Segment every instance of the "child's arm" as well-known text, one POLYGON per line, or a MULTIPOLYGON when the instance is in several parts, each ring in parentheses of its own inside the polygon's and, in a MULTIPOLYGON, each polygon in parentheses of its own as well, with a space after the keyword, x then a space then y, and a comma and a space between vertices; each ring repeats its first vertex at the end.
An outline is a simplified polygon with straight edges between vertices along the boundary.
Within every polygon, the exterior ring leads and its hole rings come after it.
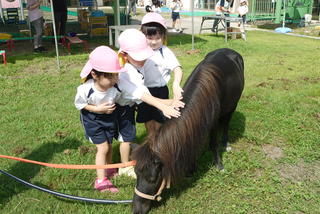
POLYGON ((174 117, 178 118, 181 114, 179 110, 180 107, 184 107, 184 103, 181 101, 177 102, 177 101, 160 99, 153 96, 147 93, 144 93, 141 98, 142 101, 147 103, 157 108, 163 112, 164 116, 168 117, 169 118, 174 117))
POLYGON ((182 98, 183 89, 180 86, 180 85, 182 78, 183 74, 182 70, 180 66, 179 66, 174 69, 173 70, 174 75, 173 88, 174 99, 178 99, 178 100, 182 98))
POLYGON ((106 102, 96 106, 97 105, 93 105, 89 104, 84 107, 84 109, 89 111, 101 114, 110 114, 116 109, 116 105, 115 104, 111 104, 110 106, 110 104, 106 102))

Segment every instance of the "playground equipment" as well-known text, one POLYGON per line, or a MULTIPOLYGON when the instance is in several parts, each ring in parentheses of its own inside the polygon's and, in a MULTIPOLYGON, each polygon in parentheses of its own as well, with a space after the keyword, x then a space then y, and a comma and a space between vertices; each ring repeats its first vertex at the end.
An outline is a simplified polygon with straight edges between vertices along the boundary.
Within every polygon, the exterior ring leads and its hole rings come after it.
POLYGON ((313 0, 289 0, 285 1, 279 0, 249 0, 249 7, 248 20, 254 21, 261 20, 273 20, 277 24, 281 23, 285 15, 286 21, 294 23, 298 23, 304 18, 305 14, 311 14, 312 8, 313 0))
POLYGON ((281 33, 286 33, 291 32, 293 31, 289 28, 285 27, 286 16, 286 12, 285 8, 286 4, 286 0, 283 0, 283 8, 284 6, 283 10, 283 14, 282 27, 279 27, 275 29, 276 32, 281 33))
MULTIPOLYGON (((312 9, 314 0, 287 0, 285 7, 282 0, 249 0, 249 12, 247 15, 247 20, 254 22, 260 20, 270 20, 277 24, 281 23, 283 19, 284 9, 286 13, 286 22, 299 23, 303 19, 305 14, 312 14, 312 9)), ((194 5, 198 7, 195 9, 205 9, 214 10, 215 5, 219 0, 194 0, 194 5)))

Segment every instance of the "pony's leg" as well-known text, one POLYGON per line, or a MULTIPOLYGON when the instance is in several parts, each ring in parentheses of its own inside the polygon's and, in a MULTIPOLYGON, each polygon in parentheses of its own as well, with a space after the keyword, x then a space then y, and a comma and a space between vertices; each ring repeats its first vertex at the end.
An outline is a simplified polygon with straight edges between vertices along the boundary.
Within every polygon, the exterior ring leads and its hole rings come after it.
POLYGON ((228 143, 229 138, 228 136, 229 124, 232 117, 232 115, 234 111, 231 111, 231 112, 225 115, 221 118, 220 119, 220 125, 222 128, 222 140, 221 138, 223 149, 230 152, 231 148, 228 143))
POLYGON ((217 168, 217 169, 222 170, 224 169, 221 156, 219 152, 219 145, 217 139, 217 132, 216 130, 212 130, 210 133, 209 144, 209 146, 213 154, 213 162, 217 168))

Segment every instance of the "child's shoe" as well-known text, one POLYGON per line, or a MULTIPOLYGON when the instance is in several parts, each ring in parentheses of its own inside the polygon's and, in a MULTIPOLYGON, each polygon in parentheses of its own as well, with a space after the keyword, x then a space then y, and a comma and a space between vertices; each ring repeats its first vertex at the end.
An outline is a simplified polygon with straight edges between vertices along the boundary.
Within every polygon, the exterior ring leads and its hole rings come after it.
POLYGON ((134 171, 134 167, 132 166, 128 166, 130 167, 119 168, 119 175, 126 175, 135 179, 136 179, 136 175, 134 171))
POLYGON ((115 168, 108 168, 110 169, 106 169, 106 174, 108 178, 116 178, 114 177, 118 176, 118 170, 115 168))
POLYGON ((100 192, 109 191, 113 193, 116 193, 120 191, 111 183, 111 181, 106 178, 105 178, 100 182, 98 182, 98 177, 95 181, 94 188, 100 191, 100 192))

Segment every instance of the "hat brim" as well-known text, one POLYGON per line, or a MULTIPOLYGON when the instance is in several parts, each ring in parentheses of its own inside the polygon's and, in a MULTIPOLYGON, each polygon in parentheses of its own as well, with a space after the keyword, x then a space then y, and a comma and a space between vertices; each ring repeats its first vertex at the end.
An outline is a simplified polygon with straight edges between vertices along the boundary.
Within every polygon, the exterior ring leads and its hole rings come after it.
POLYGON ((92 70, 93 69, 94 69, 100 72, 111 73, 118 73, 127 72, 127 69, 123 68, 123 67, 119 69, 110 71, 111 70, 105 71, 100 69, 94 68, 90 62, 90 59, 85 65, 82 70, 80 74, 81 79, 85 78, 89 75, 92 70))
POLYGON ((89 74, 93 68, 92 65, 89 60, 88 60, 84 67, 83 68, 80 74, 81 79, 86 78, 89 74))
POLYGON ((148 45, 148 48, 147 48, 142 51, 137 52, 133 51, 129 51, 127 52, 130 56, 131 57, 135 60, 138 61, 143 61, 151 57, 154 53, 154 52, 148 45))

